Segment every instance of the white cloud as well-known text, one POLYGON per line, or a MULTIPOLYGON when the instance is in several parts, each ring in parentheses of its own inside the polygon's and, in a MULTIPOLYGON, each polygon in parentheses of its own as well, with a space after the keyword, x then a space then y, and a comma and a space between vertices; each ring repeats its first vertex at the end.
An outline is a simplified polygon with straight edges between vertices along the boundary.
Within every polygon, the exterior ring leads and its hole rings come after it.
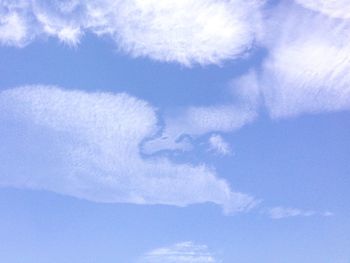
POLYGON ((40 0, 33 0, 30 11, 36 24, 32 24, 31 31, 36 31, 38 36, 42 35, 47 36, 56 37, 62 42, 73 46, 78 44, 82 35, 86 29, 87 18, 86 7, 87 1, 84 5, 84 2, 79 0, 48 1, 40 0))
POLYGON ((268 210, 268 212, 267 212, 271 219, 280 219, 292 217, 304 217, 319 216, 328 217, 333 216, 333 213, 332 213, 328 211, 324 212, 318 212, 311 210, 303 210, 295 208, 286 207, 282 207, 280 206, 278 207, 274 207, 268 210))
POLYGON ((20 17, 18 13, 13 12, 13 13, 6 14, 2 14, 0 17, 0 43, 4 45, 12 45, 20 47, 21 46, 25 45, 26 42, 28 37, 27 26, 25 22, 22 17, 20 17))
POLYGON ((230 85, 230 92, 236 104, 237 104, 253 113, 258 112, 261 102, 261 98, 260 81, 258 76, 255 70, 251 70, 241 76, 235 78, 231 80, 230 85))
POLYGON ((185 136, 195 137, 209 133, 216 132, 230 132, 238 129, 251 122, 255 119, 256 115, 255 109, 239 105, 238 107, 233 104, 228 104, 226 105, 194 107, 188 107, 173 115, 165 116, 165 126, 161 136, 149 140, 144 143, 143 148, 144 152, 149 153, 154 153, 163 150, 188 150, 192 149, 192 146, 185 136))
POLYGON ((209 141, 209 149, 219 154, 223 155, 227 155, 231 153, 231 148, 228 142, 226 142, 222 136, 218 134, 215 134, 211 135, 208 141, 209 141))
POLYGON ((251 11, 256 11, 253 4, 242 1, 194 0, 165 0, 161 1, 153 0, 134 0, 125 5, 121 5, 113 27, 117 26, 116 37, 120 42, 121 47, 135 56, 148 56, 156 60, 178 62, 187 65, 194 63, 204 64, 219 63, 223 60, 236 57, 250 48, 254 35, 254 25, 251 17, 257 16, 251 11))
MULTIPOLYGON (((152 138, 148 138, 142 145, 143 152, 150 154, 165 150, 172 150, 188 151, 194 149, 193 140, 203 135, 210 133, 220 132, 224 133, 233 132, 254 121, 258 115, 258 110, 261 98, 257 74, 253 71, 249 71, 248 73, 238 78, 233 79, 229 84, 228 98, 232 99, 230 103, 206 106, 192 106, 186 107, 174 112, 165 114, 164 119, 164 128, 160 134, 152 138)), ((230 148, 222 144, 221 151, 225 148, 224 152, 230 148)))
POLYGON ((219 262, 214 256, 213 254, 209 252, 207 246, 203 245, 197 245, 192 242, 181 242, 183 243, 178 243, 169 247, 159 248, 147 253, 141 260, 142 263, 214 263, 219 262))
POLYGON ((0 39, 3 44, 22 46, 32 38, 43 36, 52 36, 70 45, 78 44, 82 35, 86 32, 109 36, 115 40, 118 47, 133 56, 149 57, 155 60, 180 63, 188 66, 192 64, 218 64, 227 59, 235 58, 249 50, 256 35, 260 29, 260 18, 258 1, 252 0, 248 1, 238 0, 165 0, 161 1, 151 0, 132 0, 128 1, 116 0, 83 1, 79 0, 49 1, 39 0, 28 1, 24 0, 2 1, 0 5, 0 39), (13 31, 8 29, 17 28, 13 31))
POLYGON ((281 219, 291 217, 299 217, 297 216, 305 217, 309 217, 315 215, 315 212, 313 211, 306 211, 294 208, 278 207, 273 207, 275 208, 271 208, 268 213, 271 218, 274 219, 281 219))
POLYGON ((334 216, 334 213, 329 211, 328 211, 321 213, 321 215, 326 217, 330 217, 334 216))
POLYGON ((256 115, 255 111, 248 109, 237 107, 233 105, 220 105, 216 106, 190 107, 186 109, 185 115, 178 119, 174 118, 171 125, 173 130, 180 129, 186 133, 196 135, 204 134, 213 131, 219 131, 226 132, 235 130, 240 128, 248 122, 252 121, 256 115))
POLYGON ((143 152, 150 154, 165 150, 179 150, 184 151, 193 150, 193 139, 209 133, 221 132, 225 133, 237 130, 254 121, 258 115, 258 110, 261 98, 257 74, 253 71, 249 71, 248 73, 238 78, 233 79, 229 84, 229 92, 228 96, 232 102, 224 104, 205 106, 191 106, 183 108, 175 112, 165 114, 164 119, 164 130, 156 136, 145 141, 143 145, 143 152))
POLYGON ((327 18, 322 15, 313 13, 296 5, 285 4, 275 11, 275 16, 265 39, 265 43, 269 49, 269 55, 264 64, 262 83, 265 102, 272 117, 283 117, 294 116, 304 113, 315 113, 350 109, 350 67, 350 37, 348 33, 350 28, 350 21, 327 18))
POLYGON ((98 202, 124 202, 140 204, 162 204, 184 206, 195 203, 212 202, 222 206, 226 212, 235 212, 248 210, 257 203, 252 196, 232 191, 227 182, 217 177, 214 171, 204 165, 196 166, 189 164, 175 164, 164 158, 141 158, 139 145, 145 137, 153 135, 157 130, 157 119, 153 108, 143 101, 125 94, 91 93, 63 90, 55 87, 39 86, 27 86, 0 92, 0 185, 24 188, 43 189, 98 202))
POLYGON ((305 7, 314 11, 319 12, 331 17, 348 19, 349 17, 350 19, 350 5, 349 0, 296 0, 296 2, 305 7))

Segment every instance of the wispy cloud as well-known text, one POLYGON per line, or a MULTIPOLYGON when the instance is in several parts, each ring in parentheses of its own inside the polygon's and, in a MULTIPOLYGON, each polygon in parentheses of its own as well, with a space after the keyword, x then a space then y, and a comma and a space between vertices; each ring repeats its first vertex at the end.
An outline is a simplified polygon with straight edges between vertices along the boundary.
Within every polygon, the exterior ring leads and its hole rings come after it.
POLYGON ((124 1, 118 0, 82 1, 78 0, 62 1, 16 0, 18 1, 0 1, 0 42, 7 45, 24 46, 37 37, 48 36, 57 38, 61 41, 70 45, 77 45, 85 32, 91 32, 97 35, 111 37, 120 49, 134 56, 145 56, 159 61, 176 62, 184 65, 220 63, 224 60, 235 58, 246 52, 251 46, 260 25, 259 1, 226 0, 165 0, 161 1, 151 0, 140 1, 136 0, 124 1))
POLYGON ((350 18, 350 8, 349 1, 347 0, 335 0, 331 1, 319 0, 296 0, 296 2, 305 7, 316 12, 319 12, 331 17, 338 18, 350 18))
POLYGON ((232 101, 226 104, 222 104, 203 106, 190 106, 182 108, 175 113, 165 114, 164 119, 164 128, 159 136, 146 140, 143 146, 143 152, 150 154, 164 150, 179 150, 183 151, 192 150, 193 147, 191 139, 195 139, 203 135, 220 132, 226 133, 235 131, 254 121, 258 115, 258 110, 260 103, 260 89, 255 71, 251 71, 244 75, 229 82, 228 87, 228 97, 232 101))
MULTIPOLYGON (((275 11, 265 37, 266 45, 269 50, 269 55, 264 63, 261 84, 266 104, 272 117, 283 117, 294 116, 304 113, 315 113, 350 109, 350 78, 348 73, 350 69, 350 45, 349 47, 350 37, 348 33, 350 26, 350 20, 333 19, 310 11, 290 2, 281 4, 275 11)), ((315 3, 321 1, 309 1, 315 3)), ((337 1, 328 1, 334 3, 337 1)))
POLYGON ((161 135, 146 141, 143 146, 143 150, 148 154, 163 150, 188 150, 192 149, 192 146, 185 136, 187 135, 193 138, 210 133, 217 132, 231 132, 240 128, 254 120, 256 116, 256 112, 250 108, 238 106, 233 104, 229 104, 225 105, 196 107, 193 106, 183 109, 175 115, 171 115, 165 116, 164 130, 162 131, 161 135))
POLYGON ((22 17, 21 17, 16 13, 10 13, 8 14, 4 14, 0 16, 0 43, 6 45, 22 46, 26 43, 27 33, 27 26, 25 22, 22 17))
POLYGON ((159 248, 151 251, 144 255, 140 262, 144 263, 214 263, 219 262, 214 256, 210 251, 209 253, 208 247, 204 245, 198 245, 188 241, 188 242, 177 243, 177 244, 167 247, 159 248))
POLYGON ((328 212, 319 212, 311 210, 304 210, 296 208, 284 207, 278 206, 280 207, 276 207, 270 208, 267 212, 267 213, 271 219, 280 219, 292 217, 303 217, 320 216, 324 216, 326 217, 333 216, 333 213, 326 211, 328 212))
POLYGON ((145 102, 125 94, 93 93, 63 90, 55 87, 39 86, 28 86, 0 92, 0 132, 1 136, 0 159, 0 182, 2 186, 42 189, 99 202, 124 202, 140 204, 162 204, 184 206, 195 203, 211 202, 221 205, 226 212, 247 211, 257 203, 252 196, 232 191, 226 181, 218 178, 213 170, 203 165, 197 166, 190 164, 176 164, 163 157, 141 158, 139 145, 144 138, 157 132, 157 118, 153 108, 145 102))
MULTIPOLYGON (((0 131, 3 136, 0 149, 0 185, 49 190, 95 201, 108 202, 127 202, 141 204, 167 204, 181 206, 195 203, 212 202, 223 206, 226 211, 246 211, 258 203, 252 196, 232 191, 227 182, 219 178, 214 171, 205 165, 176 164, 161 156, 143 156, 163 150, 191 149, 192 145, 188 137, 195 138, 209 133, 232 132, 255 120, 260 103, 264 103, 273 118, 284 118, 301 114, 343 110, 350 109, 350 42, 348 13, 344 1, 329 2, 298 0, 299 4, 283 2, 271 12, 270 20, 266 22, 265 34, 259 38, 260 42, 268 51, 261 70, 251 71, 246 75, 232 81, 232 92, 239 103, 233 103, 186 107, 176 114, 164 116, 164 127, 159 127, 154 109, 145 102, 124 94, 88 93, 41 86, 24 87, 0 92, 0 131)), ((260 26, 260 11, 255 1, 225 0, 136 1, 105 0, 97 1, 63 1, 55 2, 17 0, 0 2, 0 44, 24 47, 36 38, 50 36, 70 45, 77 45, 85 32, 111 37, 120 49, 134 56, 144 56, 160 61, 175 62, 189 66, 193 64, 220 64, 223 60, 235 58, 249 49, 260 26)), ((274 219, 294 216, 310 216, 320 213, 292 208, 274 207, 268 213, 274 219)), ((212 135, 208 141, 213 149, 224 154, 230 151, 229 146, 219 135, 212 135)))
POLYGON ((231 148, 228 142, 226 142, 222 136, 218 134, 215 134, 211 135, 208 141, 209 141, 209 148, 210 150, 222 155, 227 155, 231 153, 231 148))

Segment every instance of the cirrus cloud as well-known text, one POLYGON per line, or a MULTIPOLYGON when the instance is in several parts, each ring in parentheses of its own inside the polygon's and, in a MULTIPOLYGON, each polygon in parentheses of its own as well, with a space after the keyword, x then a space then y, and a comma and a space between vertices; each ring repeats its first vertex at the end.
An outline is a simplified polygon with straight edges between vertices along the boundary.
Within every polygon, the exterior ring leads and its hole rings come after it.
POLYGON ((329 217, 334 215, 333 213, 328 211, 324 212, 319 212, 311 210, 304 210, 296 208, 277 206, 279 207, 275 207, 268 209, 267 213, 271 219, 281 219, 293 217, 309 217, 314 216, 329 217))
POLYGON ((334 19, 320 14, 314 13, 295 4, 283 3, 280 7, 273 11, 272 22, 265 38, 265 44, 270 52, 264 62, 260 85, 262 89, 265 103, 272 117, 276 118, 281 117, 295 116, 305 113, 315 113, 337 111, 350 109, 350 78, 348 73, 350 69, 350 55, 349 36, 350 24, 349 20, 334 19))
POLYGON ((164 247, 152 250, 144 255, 140 262, 145 263, 214 263, 219 262, 215 258, 213 254, 208 251, 208 247, 204 245, 198 245, 190 241, 178 243, 168 247, 164 247))
POLYGON ((222 206, 227 213, 249 210, 257 203, 250 195, 232 191, 226 181, 217 177, 213 170, 204 165, 176 164, 163 157, 142 157, 139 145, 145 138, 154 134, 158 129, 156 116, 153 108, 145 102, 125 94, 95 93, 88 93, 81 91, 68 91, 56 87, 40 86, 28 86, 2 91, 0 95, 0 185, 4 186, 46 190, 98 202, 122 202, 140 204, 161 204, 181 206, 197 203, 211 202, 222 206))

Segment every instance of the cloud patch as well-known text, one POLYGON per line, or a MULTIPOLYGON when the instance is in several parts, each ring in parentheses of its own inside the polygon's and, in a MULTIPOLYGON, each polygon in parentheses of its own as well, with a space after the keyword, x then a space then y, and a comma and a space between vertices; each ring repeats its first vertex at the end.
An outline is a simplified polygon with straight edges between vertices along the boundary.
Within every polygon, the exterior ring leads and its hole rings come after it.
MULTIPOLYGON (((338 111, 350 109, 350 77, 348 73, 350 69, 350 37, 349 33, 350 25, 349 20, 333 19, 289 3, 284 3, 276 9, 265 39, 265 44, 269 50, 269 55, 264 62, 262 75, 260 84, 262 88, 265 103, 270 113, 273 118, 295 116, 305 113, 314 113, 338 111)), ((334 3, 337 1, 328 1, 334 3)))
POLYGON ((114 0, 85 1, 77 0, 52 1, 36 0, 30 1, 22 0, 0 2, 0 40, 3 45, 24 46, 34 39, 45 36, 54 37, 69 45, 77 45, 84 33, 91 32, 99 36, 107 36, 115 40, 118 48, 135 57, 148 57, 155 60, 169 62, 174 62, 189 66, 193 64, 219 64, 224 60, 236 58, 247 52, 251 47, 260 25, 260 5, 257 1, 229 0, 165 0, 161 1, 151 0, 132 0, 128 1, 114 0))
POLYGON ((194 106, 183 109, 175 114, 170 114, 165 116, 165 121, 164 128, 160 136, 148 140, 144 143, 143 148, 144 151, 149 154, 164 150, 179 150, 184 151, 192 149, 192 144, 188 137, 193 138, 206 134, 216 132, 231 132, 240 128, 254 120, 256 116, 256 111, 250 107, 232 104, 226 104, 228 105, 198 106, 194 106))
POLYGON ((121 47, 136 56, 148 56, 156 60, 175 62, 179 62, 185 65, 190 65, 194 63, 204 64, 217 64, 226 59, 232 59, 249 49, 254 38, 254 24, 251 18, 255 16, 251 11, 255 9, 252 2, 247 1, 189 0, 181 0, 175 1, 171 0, 159 1, 155 0, 139 1, 129 1, 127 5, 121 5, 119 12, 117 39, 121 42, 121 47))
POLYGON ((331 1, 329 0, 296 0, 296 2, 304 7, 314 11, 319 12, 328 16, 336 18, 341 18, 346 19, 350 18, 350 8, 349 1, 347 0, 335 0, 331 1))
POLYGON ((215 134, 219 132, 226 133, 235 131, 253 122, 257 117, 261 99, 261 93, 256 72, 252 70, 240 77, 230 81, 228 85, 228 94, 231 98, 231 102, 223 104, 200 106, 191 106, 182 108, 176 111, 170 112, 164 114, 164 128, 161 133, 153 138, 149 138, 143 143, 142 148, 145 153, 151 154, 166 150, 189 151, 194 149, 194 141, 201 136, 212 133, 212 138, 209 142, 210 148, 221 151, 226 154, 230 148, 224 140, 218 138, 215 134))
POLYGON ((268 210, 267 214, 268 214, 271 219, 282 219, 292 217, 305 217, 318 216, 322 216, 326 217, 333 216, 333 213, 327 211, 322 213, 311 210, 303 210, 295 208, 285 207, 277 206, 279 207, 274 207, 268 210))
POLYGON ((14 12, 15 13, 3 14, 0 17, 0 44, 5 45, 22 46, 26 44, 28 31, 26 23, 23 19, 19 14, 14 12))
POLYGON ((159 248, 151 251, 145 254, 140 262, 143 263, 215 263, 220 262, 215 259, 214 255, 209 251, 207 246, 203 245, 198 245, 188 241, 188 242, 177 243, 177 244, 167 247, 159 248))
POLYGON ((215 134, 211 135, 208 141, 209 143, 209 150, 213 151, 221 155, 227 155, 231 154, 231 148, 228 142, 226 142, 222 136, 218 134, 215 134))
POLYGON ((161 204, 181 206, 197 203, 211 202, 222 206, 227 213, 250 210, 256 203, 255 199, 248 195, 232 191, 226 181, 218 178, 213 170, 204 165, 176 164, 163 157, 141 157, 139 145, 145 137, 153 135, 158 129, 156 116, 153 108, 145 102, 125 94, 95 93, 88 93, 81 91, 68 91, 56 87, 40 86, 28 86, 2 91, 0 96, 0 185, 4 186, 46 190, 98 202, 122 202, 140 204, 161 204))

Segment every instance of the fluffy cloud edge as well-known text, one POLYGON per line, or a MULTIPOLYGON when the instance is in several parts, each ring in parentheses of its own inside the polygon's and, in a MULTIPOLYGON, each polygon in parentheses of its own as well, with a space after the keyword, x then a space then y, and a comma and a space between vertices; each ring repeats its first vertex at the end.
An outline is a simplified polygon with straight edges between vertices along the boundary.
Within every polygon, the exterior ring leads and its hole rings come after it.
POLYGON ((76 46, 85 32, 91 32, 98 36, 107 36, 113 39, 120 49, 134 57, 147 57, 158 61, 179 63, 185 66, 216 64, 220 64, 225 60, 237 58, 248 51, 252 47, 255 36, 260 29, 260 4, 254 0, 245 1, 241 0, 186 0, 172 1, 166 0, 161 2, 153 0, 141 1, 137 0, 123 1, 102 0, 98 1, 69 1, 46 3, 40 0, 27 1, 23 0, 13 2, 5 1, 0 4, 0 44, 23 47, 38 37, 55 37, 65 44, 76 46))

